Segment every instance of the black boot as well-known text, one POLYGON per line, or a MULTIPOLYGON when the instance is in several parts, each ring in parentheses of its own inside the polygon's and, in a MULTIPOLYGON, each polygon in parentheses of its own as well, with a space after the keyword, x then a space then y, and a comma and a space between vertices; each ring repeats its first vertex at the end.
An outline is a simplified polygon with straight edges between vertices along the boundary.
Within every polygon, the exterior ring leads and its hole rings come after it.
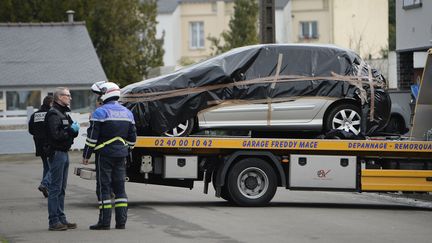
POLYGON ((110 230, 110 226, 109 225, 107 226, 97 223, 97 224, 89 226, 89 229, 92 230, 110 230))
POLYGON ((89 227, 90 230, 108 230, 110 229, 111 213, 111 208, 107 209, 100 209, 98 223, 89 227))
POLYGON ((127 212, 128 208, 126 207, 116 207, 115 210, 115 216, 116 224, 115 228, 118 229, 125 229, 125 225, 127 220, 127 212))

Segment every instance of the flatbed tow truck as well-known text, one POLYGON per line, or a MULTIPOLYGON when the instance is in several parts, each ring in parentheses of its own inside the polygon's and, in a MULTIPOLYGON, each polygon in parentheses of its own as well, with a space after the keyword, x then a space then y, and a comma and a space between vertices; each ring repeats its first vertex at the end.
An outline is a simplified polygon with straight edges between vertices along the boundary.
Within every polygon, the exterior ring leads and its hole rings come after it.
MULTIPOLYGON (((204 193, 207 193, 209 184, 213 185, 216 196, 241 206, 265 206, 273 197, 278 186, 293 190, 315 190, 365 192, 390 192, 397 191, 432 192, 432 141, 420 141, 432 126, 432 97, 426 93, 432 89, 432 54, 430 49, 423 76, 411 135, 417 141, 382 139, 356 140, 301 139, 231 137, 138 137, 132 156, 127 163, 127 181, 131 182, 183 187, 192 189, 195 181, 204 181, 204 193)), ((94 172, 84 168, 77 168, 74 172, 84 178, 94 177, 94 172)))

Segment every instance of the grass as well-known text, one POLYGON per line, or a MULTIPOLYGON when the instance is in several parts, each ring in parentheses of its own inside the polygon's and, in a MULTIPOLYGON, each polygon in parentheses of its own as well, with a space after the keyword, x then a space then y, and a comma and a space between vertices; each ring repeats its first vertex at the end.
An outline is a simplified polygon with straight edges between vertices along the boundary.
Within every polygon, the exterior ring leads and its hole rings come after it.
POLYGON ((0 235, 0 242, 3 243, 8 243, 9 241, 4 238, 0 235))

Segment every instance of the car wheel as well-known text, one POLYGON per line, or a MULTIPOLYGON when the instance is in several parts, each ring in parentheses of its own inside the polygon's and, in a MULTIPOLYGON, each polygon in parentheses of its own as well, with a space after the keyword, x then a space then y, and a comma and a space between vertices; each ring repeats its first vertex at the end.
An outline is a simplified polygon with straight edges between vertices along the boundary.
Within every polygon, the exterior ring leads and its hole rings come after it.
POLYGON ((235 164, 229 171, 227 179, 227 187, 230 198, 238 205, 243 206, 261 206, 266 204, 274 197, 277 187, 277 182, 276 175, 272 167, 264 160, 257 158, 252 159, 244 159, 235 164))
POLYGON ((191 118, 179 124, 174 128, 173 129, 168 131, 163 134, 164 136, 173 137, 185 137, 190 135, 194 127, 194 120, 195 119, 191 118))
POLYGON ((334 107, 328 114, 327 118, 325 122, 325 130, 326 132, 334 129, 343 130, 347 132, 350 132, 356 135, 360 134, 361 124, 361 116, 360 110, 357 106, 350 104, 341 104, 334 107))
POLYGON ((401 118, 394 116, 392 116, 389 121, 389 122, 384 131, 388 133, 393 133, 402 135, 403 134, 407 131, 406 130, 404 123, 401 118))

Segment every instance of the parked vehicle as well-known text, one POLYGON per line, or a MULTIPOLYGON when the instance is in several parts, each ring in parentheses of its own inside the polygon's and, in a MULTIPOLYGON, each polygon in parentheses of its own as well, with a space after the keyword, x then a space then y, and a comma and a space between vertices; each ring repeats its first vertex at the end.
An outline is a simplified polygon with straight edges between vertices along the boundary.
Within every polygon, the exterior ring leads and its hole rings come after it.
POLYGON ((328 131, 334 129, 339 129, 356 134, 362 133, 368 135, 381 130, 389 120, 391 101, 385 90, 385 80, 377 70, 372 69, 356 54, 350 50, 328 45, 280 44, 267 44, 241 47, 169 74, 129 85, 122 89, 121 102, 134 112, 139 134, 156 134, 170 136, 187 136, 196 130, 221 128, 226 129, 247 129, 257 131, 269 130, 278 131, 328 131))

